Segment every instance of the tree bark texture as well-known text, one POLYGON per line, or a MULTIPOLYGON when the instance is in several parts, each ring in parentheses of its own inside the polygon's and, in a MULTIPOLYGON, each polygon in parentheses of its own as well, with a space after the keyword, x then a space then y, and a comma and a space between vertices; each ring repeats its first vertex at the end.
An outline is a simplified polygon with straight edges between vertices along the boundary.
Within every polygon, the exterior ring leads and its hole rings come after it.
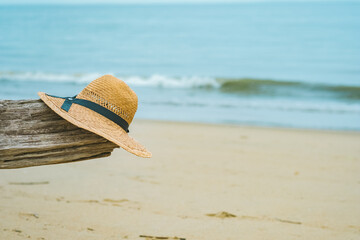
POLYGON ((83 129, 79 128, 60 117, 40 100, 0 100, 0 169, 20 168, 43 165, 63 163, 106 157, 110 155, 114 148, 118 146, 102 137, 83 129))

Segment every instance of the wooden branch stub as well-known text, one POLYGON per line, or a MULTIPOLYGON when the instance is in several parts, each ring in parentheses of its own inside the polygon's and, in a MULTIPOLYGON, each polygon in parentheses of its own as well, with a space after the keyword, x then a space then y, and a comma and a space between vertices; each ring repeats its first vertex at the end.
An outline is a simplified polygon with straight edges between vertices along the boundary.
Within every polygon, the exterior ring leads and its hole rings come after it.
POLYGON ((0 100, 0 169, 18 168, 71 162, 97 158, 109 156, 113 150, 117 145, 109 141, 104 138, 86 130, 79 128, 60 117, 40 100, 0 100))

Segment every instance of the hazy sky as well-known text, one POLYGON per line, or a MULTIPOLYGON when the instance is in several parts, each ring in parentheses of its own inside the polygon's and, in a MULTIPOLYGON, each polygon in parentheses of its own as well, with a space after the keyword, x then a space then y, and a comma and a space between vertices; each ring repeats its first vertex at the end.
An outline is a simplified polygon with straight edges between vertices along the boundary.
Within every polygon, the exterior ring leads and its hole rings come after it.
MULTIPOLYGON (((211 3, 232 2, 295 2, 293 1, 300 2, 318 1, 325 2, 329 0, 51 0, 53 1, 45 0, 0 0, 0 4, 40 4, 44 3, 49 4, 83 4, 106 3, 113 3, 117 4, 126 3, 211 3)), ((335 1, 342 1, 340 0, 330 0, 332 2, 335 1)), ((353 1, 357 2, 358 0, 353 1)))

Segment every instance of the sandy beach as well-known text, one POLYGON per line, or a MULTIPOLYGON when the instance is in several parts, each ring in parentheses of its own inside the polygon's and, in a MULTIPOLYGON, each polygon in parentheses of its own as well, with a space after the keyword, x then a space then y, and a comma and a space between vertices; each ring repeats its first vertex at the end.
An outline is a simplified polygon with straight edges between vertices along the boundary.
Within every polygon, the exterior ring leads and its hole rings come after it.
POLYGON ((247 239, 360 239, 360 133, 233 126, 162 122, 143 120, 136 120, 131 127, 131 135, 146 145, 153 154, 151 159, 138 158, 121 149, 116 149, 111 157, 74 163, 0 171, 0 239, 136 239, 155 239, 161 237, 204 240, 247 239))

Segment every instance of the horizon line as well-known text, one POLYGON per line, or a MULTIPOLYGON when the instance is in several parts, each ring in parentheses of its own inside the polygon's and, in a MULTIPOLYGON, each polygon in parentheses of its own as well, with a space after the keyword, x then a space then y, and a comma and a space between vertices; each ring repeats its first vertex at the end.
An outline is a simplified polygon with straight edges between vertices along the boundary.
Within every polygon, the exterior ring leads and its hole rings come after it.
POLYGON ((313 2, 320 3, 330 3, 328 2, 337 3, 360 3, 360 0, 294 0, 292 1, 286 0, 228 0, 223 1, 217 0, 209 0, 201 1, 197 0, 193 1, 185 0, 166 1, 162 0, 146 1, 142 0, 134 1, 130 1, 126 0, 121 2, 107 1, 98 1, 94 1, 84 2, 78 2, 74 1, 68 2, 64 1, 54 2, 48 2, 44 1, 36 2, 29 3, 28 1, 22 1, 18 2, 14 1, 6 2, 0 2, 0 6, 9 5, 53 5, 153 5, 162 4, 166 5, 181 4, 232 4, 255 3, 290 3, 288 4, 297 3, 309 3, 313 2))

